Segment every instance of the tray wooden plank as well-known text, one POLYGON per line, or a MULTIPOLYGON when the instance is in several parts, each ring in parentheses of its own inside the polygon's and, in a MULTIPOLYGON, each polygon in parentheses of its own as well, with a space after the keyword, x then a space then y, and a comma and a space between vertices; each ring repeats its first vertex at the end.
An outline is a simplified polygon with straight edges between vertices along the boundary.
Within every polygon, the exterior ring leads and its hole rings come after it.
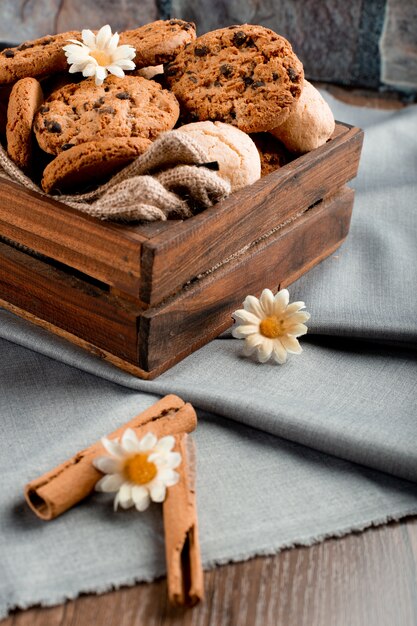
POLYGON ((345 124, 338 123, 335 134, 329 142, 317 149, 296 159, 275 172, 236 192, 224 201, 184 222, 163 231, 142 245, 142 278, 140 292, 141 300, 153 304, 161 301, 197 275, 264 234, 299 211, 308 207, 339 189, 356 175, 363 138, 363 131, 345 124))
POLYGON ((171 365, 213 338, 232 324, 231 312, 241 307, 242 300, 249 294, 259 295, 262 289, 267 287, 275 291, 282 286, 286 286, 333 252, 342 242, 348 234, 355 191, 345 186, 340 192, 318 204, 274 235, 257 245, 251 250, 186 288, 180 295, 172 298, 159 307, 147 309, 140 318, 139 329, 139 366, 148 371, 159 368, 168 360, 171 365))
POLYGON ((10 181, 0 178, 0 234, 14 241, 24 245, 46 256, 59 261, 107 284, 128 292, 138 294, 140 283, 140 266, 141 244, 147 237, 135 231, 127 231, 121 226, 100 221, 53 200, 42 196, 10 181))
POLYGON ((115 296, 66 272, 3 243, 0 243, 0 298, 33 315, 48 321, 52 325, 92 343, 98 348, 104 349, 127 361, 137 364, 137 319, 141 309, 138 304, 115 296))

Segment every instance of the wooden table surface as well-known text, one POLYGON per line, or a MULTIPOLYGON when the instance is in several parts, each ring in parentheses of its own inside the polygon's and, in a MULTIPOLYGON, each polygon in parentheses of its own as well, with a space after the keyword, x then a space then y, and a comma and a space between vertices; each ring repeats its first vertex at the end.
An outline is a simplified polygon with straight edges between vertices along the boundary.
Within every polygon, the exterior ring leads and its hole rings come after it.
POLYGON ((355 533, 340 539, 331 539, 308 548, 304 547, 285 550, 275 556, 255 558, 247 562, 223 566, 205 573, 206 601, 199 606, 184 611, 167 608, 165 580, 123 589, 99 596, 87 595, 57 607, 45 609, 36 608, 14 614, 0 622, 1 626, 301 626, 417 626, 417 517, 410 520, 370 529, 362 533, 355 533))
MULTIPOLYGON (((285 550, 275 556, 254 558, 246 562, 222 566, 205 573, 206 601, 201 605, 185 611, 172 609, 167 606, 165 580, 118 590, 100 596, 84 595, 75 600, 53 608, 36 608, 16 612, 0 622, 0 626, 350 626, 417 626, 417 517, 397 523, 392 523, 337 539, 330 539, 310 547, 302 547, 285 550)), ((406 104, 395 94, 381 94, 360 89, 349 89, 322 84, 336 97, 350 104, 396 110, 406 104)))

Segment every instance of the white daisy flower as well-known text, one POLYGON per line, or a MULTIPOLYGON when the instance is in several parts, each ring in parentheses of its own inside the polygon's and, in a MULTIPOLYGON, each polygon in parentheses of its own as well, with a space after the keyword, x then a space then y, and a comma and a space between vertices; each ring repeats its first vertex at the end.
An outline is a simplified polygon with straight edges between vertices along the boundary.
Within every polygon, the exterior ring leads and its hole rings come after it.
POLYGON ((269 289, 264 289, 259 299, 250 295, 246 297, 242 309, 236 311, 231 315, 237 323, 232 330, 232 335, 236 338, 245 339, 244 353, 247 357, 255 352, 259 362, 264 363, 271 358, 282 365, 287 359, 287 353, 299 354, 303 351, 296 338, 307 333, 307 327, 304 323, 310 318, 310 313, 300 310, 305 307, 305 303, 300 301, 289 304, 289 293, 287 289, 280 290, 275 296, 269 289))
POLYGON ((106 475, 97 482, 95 490, 105 492, 117 492, 114 501, 115 511, 119 506, 124 509, 134 506, 141 512, 148 508, 151 500, 155 502, 164 502, 166 495, 166 488, 175 485, 179 479, 179 474, 173 470, 181 464, 181 454, 172 450, 176 441, 173 436, 166 436, 158 440, 154 434, 148 432, 140 441, 133 429, 127 428, 123 434, 120 440, 103 438, 102 443, 109 455, 96 458, 93 462, 94 466, 106 475))
POLYGON ((70 44, 63 47, 68 62, 70 66, 69 71, 71 73, 82 72, 84 77, 90 77, 95 76, 96 85, 101 85, 109 73, 121 78, 124 77, 124 70, 134 70, 135 64, 132 60, 136 54, 135 48, 129 45, 124 45, 118 46, 119 38, 118 32, 113 34, 109 25, 104 25, 95 36, 91 30, 82 29, 82 42, 70 39, 70 44))

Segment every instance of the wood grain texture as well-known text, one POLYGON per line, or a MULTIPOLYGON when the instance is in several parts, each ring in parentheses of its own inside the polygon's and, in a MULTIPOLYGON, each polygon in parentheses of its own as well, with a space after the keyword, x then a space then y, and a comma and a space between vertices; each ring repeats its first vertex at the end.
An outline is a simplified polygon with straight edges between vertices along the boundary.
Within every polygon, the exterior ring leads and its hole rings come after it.
POLYGON ((25 40, 37 38, 47 34, 51 34, 85 28, 99 28, 106 23, 110 23, 113 29, 119 31, 134 28, 158 18, 157 2, 152 0, 10 0, 1 0, 0 7, 0 41, 20 43, 25 40))
POLYGON ((276 291, 279 285, 288 285, 336 249, 348 234, 354 191, 346 186, 342 191, 318 204, 268 238, 207 276, 193 283, 179 294, 159 307, 147 309, 141 316, 139 324, 139 367, 149 371, 159 367, 168 359, 179 358, 194 350, 194 343, 208 342, 212 337, 213 330, 224 329, 232 324, 231 313, 240 307, 247 294, 259 295, 264 287, 276 291))
POLYGON ((0 235, 24 245, 44 255, 67 265, 109 285, 114 286, 129 293, 138 294, 140 283, 140 264, 141 244, 146 238, 137 233, 117 225, 99 221, 51 199, 26 189, 19 185, 0 178, 0 235))
POLYGON ((140 312, 139 305, 112 295, 102 289, 60 269, 0 242, 0 297, 18 307, 46 320, 52 324, 87 341, 93 341, 98 348, 102 348, 121 358, 137 364, 137 319, 140 312))
POLYGON ((98 596, 88 595, 55 608, 45 609, 37 608, 22 612, 18 612, 1 622, 1 626, 138 626, 415 626, 417 622, 417 518, 395 523, 323 542, 310 547, 293 548, 270 557, 259 557, 246 562, 219 567, 205 574, 206 602, 188 611, 173 610, 167 606, 165 581, 143 584, 98 596))
POLYGON ((338 123, 334 136, 329 142, 317 149, 296 159, 273 173, 234 193, 225 200, 184 222, 179 223, 143 242, 142 249, 140 300, 153 304, 161 301, 198 274, 210 268, 244 246, 254 241, 299 211, 335 192, 356 175, 363 138, 363 130, 338 123), (166 267, 175 267, 174 272, 166 271, 166 267))

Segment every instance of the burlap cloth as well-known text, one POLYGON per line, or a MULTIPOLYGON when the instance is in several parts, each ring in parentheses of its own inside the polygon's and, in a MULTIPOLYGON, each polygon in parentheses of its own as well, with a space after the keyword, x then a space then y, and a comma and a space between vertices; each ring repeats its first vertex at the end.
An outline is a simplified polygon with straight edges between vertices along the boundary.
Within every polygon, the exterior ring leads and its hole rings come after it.
MULTIPOLYGON (((87 193, 79 194, 49 196, 82 212, 102 220, 133 221, 143 220, 148 221, 166 220, 170 218, 182 219, 190 217, 195 213, 211 206, 229 195, 231 190, 229 182, 223 179, 212 169, 209 156, 193 139, 175 130, 160 135, 146 152, 114 176, 106 183, 87 193)), ((46 196, 48 195, 18 168, 9 158, 5 150, 0 145, 0 176, 21 184, 26 188, 46 196)))

